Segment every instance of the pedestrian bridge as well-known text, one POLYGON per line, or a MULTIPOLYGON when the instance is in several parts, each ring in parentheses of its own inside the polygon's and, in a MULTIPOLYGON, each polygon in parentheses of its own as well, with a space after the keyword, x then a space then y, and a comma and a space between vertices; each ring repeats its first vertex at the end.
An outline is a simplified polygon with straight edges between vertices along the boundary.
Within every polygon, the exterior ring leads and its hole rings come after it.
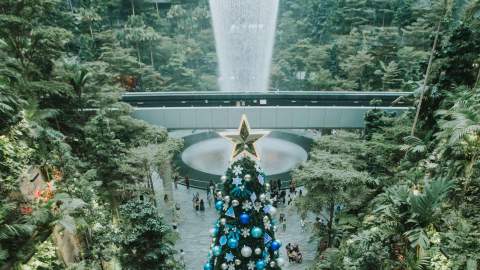
POLYGON ((346 128, 360 129, 364 127, 364 116, 367 111, 376 108, 398 114, 411 108, 409 103, 401 100, 411 93, 399 92, 289 92, 255 93, 193 92, 167 93, 156 92, 152 93, 128 93, 123 96, 123 100, 134 107, 134 116, 152 124, 164 127, 171 130, 180 129, 233 129, 238 127, 239 120, 243 114, 247 115, 251 127, 265 129, 291 129, 346 128), (379 100, 380 107, 369 106, 370 101, 379 100))

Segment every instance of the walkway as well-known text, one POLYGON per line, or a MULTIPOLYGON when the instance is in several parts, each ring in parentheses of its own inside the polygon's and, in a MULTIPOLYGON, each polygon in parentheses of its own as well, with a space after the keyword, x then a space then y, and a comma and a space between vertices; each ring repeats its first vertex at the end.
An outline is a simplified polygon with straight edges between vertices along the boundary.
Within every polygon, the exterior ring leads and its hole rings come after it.
MULTIPOLYGON (((217 214, 213 207, 208 207, 207 203, 205 213, 194 211, 192 204, 193 192, 199 192, 201 197, 206 201, 206 191, 193 189, 188 190, 183 186, 178 185, 178 190, 174 190, 174 198, 181 208, 179 215, 179 232, 180 238, 177 242, 176 250, 184 249, 185 255, 186 270, 201 270, 206 259, 210 243, 210 237, 209 232, 217 218, 217 214)), ((309 242, 310 233, 308 227, 306 232, 301 232, 300 219, 294 207, 290 207, 279 209, 278 214, 282 211, 286 213, 287 219, 287 229, 284 233, 281 228, 277 232, 276 237, 283 242, 282 255, 288 263, 281 269, 288 270, 304 270, 313 264, 316 245, 309 242), (293 243, 298 243, 304 256, 304 262, 301 264, 289 264, 286 255, 284 247, 288 242, 293 243)), ((312 224, 313 220, 307 220, 307 224, 312 224)))

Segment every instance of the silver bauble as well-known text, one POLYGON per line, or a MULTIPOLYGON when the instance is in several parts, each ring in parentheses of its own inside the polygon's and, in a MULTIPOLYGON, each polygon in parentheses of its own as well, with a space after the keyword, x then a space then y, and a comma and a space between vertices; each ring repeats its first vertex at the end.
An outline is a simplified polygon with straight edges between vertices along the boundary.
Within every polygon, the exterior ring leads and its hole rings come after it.
POLYGON ((217 197, 220 198, 222 197, 222 192, 220 191, 219 190, 216 194, 217 197))
POLYGON ((271 268, 274 268, 276 264, 275 261, 271 261, 269 265, 270 265, 271 268))
POLYGON ((226 182, 227 178, 225 175, 223 176, 221 176, 221 182, 224 183, 226 182))
POLYGON ((239 205, 239 201, 237 200, 233 200, 232 202, 232 206, 236 207, 237 206, 239 205))
POLYGON ((270 190, 270 185, 271 184, 267 183, 265 185, 266 190, 270 190))
POLYGON ((266 198, 266 195, 262 193, 259 198, 260 198, 261 203, 262 202, 265 202, 266 198))
POLYGON ((255 250, 255 254, 258 255, 259 255, 263 252, 262 251, 260 248, 256 248, 255 250))
POLYGON ((251 175, 247 174, 244 176, 245 181, 247 182, 251 181, 251 175))
POLYGON ((228 269, 228 265, 226 263, 222 263, 221 266, 221 267, 223 270, 227 270, 228 269))
POLYGON ((235 265, 238 265, 236 266, 241 265, 242 261, 241 263, 241 260, 237 259, 235 261, 235 265))
POLYGON ((243 257, 247 258, 251 256, 252 254, 252 249, 248 246, 243 246, 241 250, 241 253, 243 257))
POLYGON ((224 201, 228 203, 229 201, 230 203, 230 195, 229 197, 228 195, 224 197, 224 201))
POLYGON ((220 221, 221 224, 224 225, 226 224, 226 219, 225 218, 221 218, 220 221))

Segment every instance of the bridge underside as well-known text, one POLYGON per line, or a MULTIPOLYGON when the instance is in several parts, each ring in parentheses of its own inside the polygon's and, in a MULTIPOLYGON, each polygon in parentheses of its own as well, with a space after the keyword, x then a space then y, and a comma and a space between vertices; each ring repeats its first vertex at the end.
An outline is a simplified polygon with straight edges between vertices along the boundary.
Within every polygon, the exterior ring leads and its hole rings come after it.
MULTIPOLYGON (((328 128, 340 128, 359 129, 364 127, 364 114, 375 107, 334 107, 328 106, 322 107, 308 106, 277 106, 273 107, 263 106, 259 107, 251 106, 245 107, 137 107, 136 106, 134 116, 152 124, 164 127, 171 130, 176 129, 233 129, 238 128, 238 124, 242 114, 246 114, 252 128, 261 129, 305 129, 328 128)), ((409 107, 376 107, 387 111, 399 114, 409 109, 409 107)))

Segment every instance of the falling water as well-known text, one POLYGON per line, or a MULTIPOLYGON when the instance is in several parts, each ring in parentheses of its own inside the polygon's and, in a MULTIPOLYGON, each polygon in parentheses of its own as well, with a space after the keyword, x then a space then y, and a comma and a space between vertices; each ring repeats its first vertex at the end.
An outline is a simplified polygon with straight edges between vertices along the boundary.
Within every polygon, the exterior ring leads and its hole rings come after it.
POLYGON ((210 8, 212 14, 218 59, 219 59, 220 74, 219 83, 222 91, 267 91, 268 87, 271 61, 274 42, 278 5, 279 0, 210 0, 210 8))

